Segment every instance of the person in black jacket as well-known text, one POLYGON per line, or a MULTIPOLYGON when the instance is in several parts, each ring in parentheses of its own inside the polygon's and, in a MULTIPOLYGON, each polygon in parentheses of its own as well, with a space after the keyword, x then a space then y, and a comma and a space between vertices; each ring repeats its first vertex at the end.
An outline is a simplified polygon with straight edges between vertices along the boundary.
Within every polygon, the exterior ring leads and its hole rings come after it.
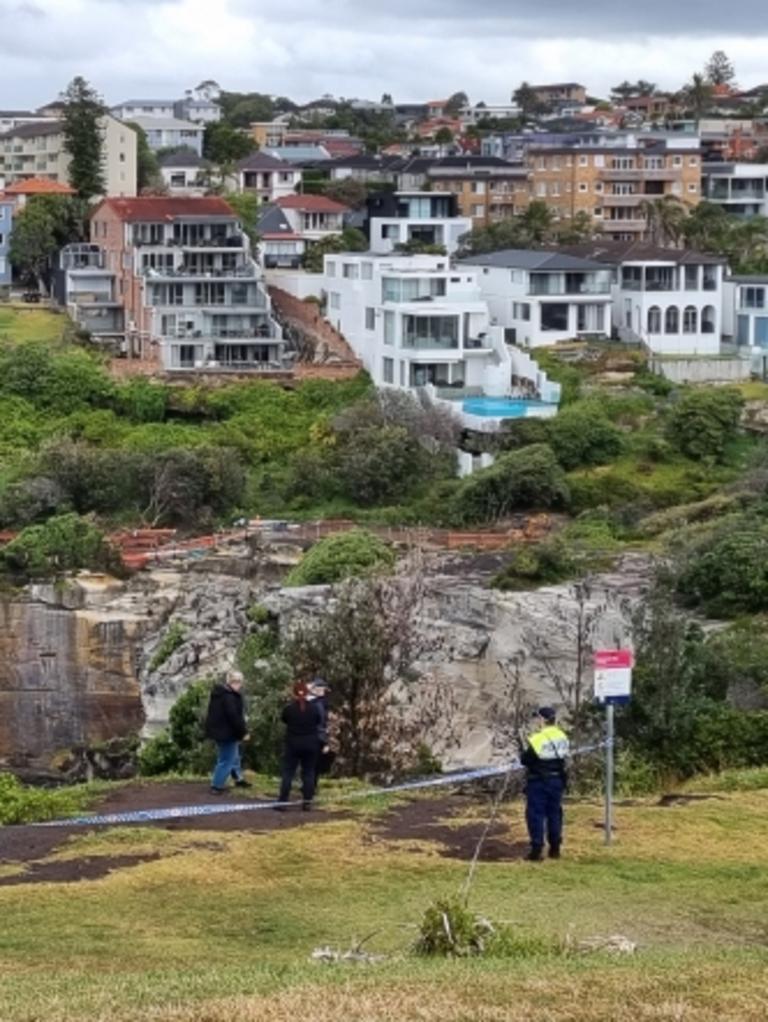
POLYGON ((216 743, 218 756, 211 783, 211 793, 220 794, 225 791, 228 778, 233 775, 237 787, 251 786, 243 777, 241 768, 239 743, 248 738, 242 693, 243 676, 239 672, 229 671, 224 682, 214 685, 209 702, 205 725, 205 735, 216 743))
POLYGON ((291 787, 297 768, 300 764, 302 775, 302 809, 310 810, 314 794, 318 749, 318 734, 324 722, 322 713, 317 701, 309 699, 309 687, 305 681, 299 680, 293 685, 293 700, 283 708, 281 718, 286 727, 281 783, 276 809, 281 810, 289 800, 291 787))

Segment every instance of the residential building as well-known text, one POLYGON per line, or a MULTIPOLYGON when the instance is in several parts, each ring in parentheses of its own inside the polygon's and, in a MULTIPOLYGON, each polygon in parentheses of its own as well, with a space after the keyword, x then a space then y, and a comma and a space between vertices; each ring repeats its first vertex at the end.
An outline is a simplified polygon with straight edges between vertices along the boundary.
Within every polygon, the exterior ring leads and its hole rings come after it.
POLYGON ((0 289, 9 286, 11 282, 11 267, 9 255, 12 226, 12 220, 14 209, 14 203, 12 199, 6 199, 0 192, 0 289))
POLYGON ((266 270, 277 269, 299 269, 308 244, 305 238, 292 226, 283 210, 277 205, 267 205, 262 208, 256 227, 259 240, 260 260, 266 270))
POLYGON ((472 229, 472 220, 458 215, 458 204, 455 195, 424 191, 400 192, 379 192, 372 194, 368 202, 370 247, 372 252, 382 254, 392 254, 400 246, 417 244, 443 247, 448 255, 454 254, 459 246, 460 239, 472 229))
MULTIPOLYGON (((725 334, 733 339, 742 349, 750 348, 763 359, 768 353, 768 275, 755 275, 745 276, 737 275, 727 279, 725 287, 725 334)), ((760 367, 764 376, 765 365, 760 367)))
POLYGON ((523 212, 529 203, 529 169, 522 165, 515 165, 496 157, 470 156, 466 157, 451 157, 431 163, 427 171, 426 177, 434 191, 453 193, 457 197, 458 209, 463 216, 471 219, 474 228, 483 227, 523 212))
MULTIPOLYGON (((70 157, 66 150, 62 125, 59 120, 39 123, 22 124, 0 136, 0 180, 4 179, 6 186, 15 182, 32 178, 47 179, 68 185, 70 157)), ((137 135, 131 128, 109 115, 105 115, 101 120, 103 144, 102 153, 102 165, 105 181, 105 194, 119 196, 135 196, 137 186, 137 135)))
POLYGON ((185 149, 163 155, 159 159, 160 174, 170 195, 191 196, 200 196, 204 195, 209 186, 208 174, 212 166, 192 149, 185 149))
POLYGON ((345 227, 345 218, 350 211, 346 206, 321 195, 296 195, 285 195, 276 200, 275 205, 281 210, 293 233, 301 237, 309 244, 319 241, 331 235, 340 234, 345 227))
POLYGON ((621 100, 621 107, 628 112, 639 114, 644 122, 652 122, 664 120, 674 107, 671 96, 665 93, 654 93, 650 95, 641 95, 631 96, 621 100))
POLYGON ((112 107, 110 111, 117 119, 128 122, 134 122, 138 119, 155 118, 170 119, 175 117, 175 101, 171 99, 130 99, 112 107))
POLYGON ((299 166, 332 160, 331 153, 322 145, 307 144, 302 146, 286 145, 267 148, 261 151, 275 158, 299 166))
POLYGON ((521 113, 520 107, 513 102, 508 104, 489 104, 481 103, 474 106, 470 105, 464 106, 459 113, 463 129, 474 126, 483 121, 490 120, 510 120, 519 117, 521 113))
POLYGON ((60 195, 71 196, 75 194, 74 190, 68 185, 47 179, 31 178, 17 181, 7 186, 4 193, 6 198, 14 203, 14 213, 23 209, 28 199, 38 195, 60 195))
POLYGON ((64 247, 59 254, 58 268, 54 275, 53 294, 82 330, 87 330, 94 341, 113 354, 119 355, 124 349, 126 335, 124 306, 117 293, 117 274, 108 268, 106 252, 98 245, 93 243, 75 243, 64 247))
POLYGON ((132 117, 131 122, 142 128, 146 135, 148 145, 154 152, 163 149, 184 147, 194 150, 198 156, 202 156, 203 142, 205 129, 203 125, 197 124, 174 117, 163 117, 157 116, 145 117, 132 117))
POLYGON ((302 183, 302 172, 295 165, 279 159, 265 152, 257 151, 246 157, 238 163, 234 177, 234 190, 256 195, 261 203, 272 203, 281 198, 295 193, 302 183))
POLYGON ((724 326, 723 321, 725 260, 719 257, 684 249, 665 249, 641 242, 596 241, 568 247, 562 251, 584 258, 598 260, 615 268, 613 288, 613 331, 621 340, 643 343, 651 353, 662 355, 719 355, 724 326))
POLYGON ((329 179, 333 181, 352 179, 366 183, 372 182, 388 184, 395 184, 398 172, 402 165, 403 161, 397 157, 377 155, 361 154, 335 158, 323 168, 328 172, 329 179))
POLYGON ((290 116, 283 114, 271 121, 253 122, 248 126, 252 138, 259 149, 280 147, 284 145, 286 135, 290 130, 290 116))
POLYGON ((116 118, 126 121, 135 121, 153 118, 168 120, 177 118, 181 120, 204 124, 215 123, 221 119, 221 108, 216 101, 220 95, 220 88, 213 82, 205 82, 196 88, 187 90, 182 99, 129 99, 111 108, 111 112, 116 118))
POLYGON ((487 302, 492 322, 504 328, 507 341, 531 348, 579 337, 610 338, 611 326, 613 268, 603 263, 576 257, 559 252, 522 250, 506 250, 467 258, 458 265, 475 272, 482 299, 487 302))
POLYGON ((342 333, 366 367, 376 385, 415 388, 432 386, 484 394, 507 395, 510 391, 510 360, 501 330, 491 326, 488 310, 480 295, 474 272, 452 268, 447 257, 427 255, 407 256, 345 253, 324 258, 323 289, 328 297, 327 318, 342 333))
POLYGON ((144 197, 136 199, 104 199, 91 217, 91 242, 104 250, 104 268, 114 276, 114 293, 124 308, 125 324, 124 354, 153 362, 169 371, 276 371, 283 366, 284 348, 281 331, 271 316, 271 307, 261 271, 251 257, 250 245, 231 207, 221 198, 144 197))
POLYGON ((530 147, 527 154, 527 163, 530 174, 530 198, 542 200, 561 218, 566 219, 581 213, 589 214, 607 237, 616 240, 640 240, 649 230, 643 204, 670 195, 691 207, 701 200, 702 161, 696 138, 688 144, 649 140, 648 145, 631 144, 618 148, 583 146, 563 146, 530 147))
POLYGON ((56 119, 52 117, 44 115, 37 111, 13 110, 0 110, 0 134, 4 134, 23 124, 38 123, 47 123, 56 119))
POLYGON ((586 104, 587 98, 587 89, 579 83, 560 83, 532 86, 533 90, 539 102, 550 105, 564 101, 575 104, 582 105, 586 104))
POLYGON ((711 163, 703 165, 703 199, 719 206, 731 215, 746 217, 759 215, 768 216, 768 164, 730 163, 711 163))

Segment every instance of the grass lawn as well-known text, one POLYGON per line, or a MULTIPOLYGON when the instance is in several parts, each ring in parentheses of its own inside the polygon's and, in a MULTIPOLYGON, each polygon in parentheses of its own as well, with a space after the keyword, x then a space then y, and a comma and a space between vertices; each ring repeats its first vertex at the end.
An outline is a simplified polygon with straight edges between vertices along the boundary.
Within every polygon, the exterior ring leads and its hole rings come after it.
MULTIPOLYGON (((421 839, 392 841, 377 834, 377 821, 370 813, 266 834, 119 828, 75 838, 51 854, 55 858, 158 854, 157 858, 92 881, 0 887, 0 1016, 4 1022, 132 1022, 137 1019, 185 1022, 316 1020, 452 1022, 658 1020, 764 1020, 768 1012, 768 788, 734 792, 716 784, 709 798, 663 808, 648 799, 617 808, 617 843, 609 850, 602 846, 599 803, 582 802, 568 807, 567 858, 538 865, 517 861, 481 863, 473 890, 472 907, 496 921, 518 924, 524 932, 561 939, 620 933, 639 943, 637 954, 625 957, 548 953, 469 961, 424 961, 408 953, 418 920, 433 898, 456 893, 466 874, 467 863, 444 857, 442 845, 421 839), (327 944, 343 950, 373 932, 366 948, 387 957, 380 964, 323 966, 308 960, 313 949, 327 944)), ((521 806, 514 802, 504 810, 512 841, 523 838, 521 806)), ((477 820, 480 809, 460 799, 462 817, 477 820)), ((768 782, 764 771, 754 784, 768 782)))
POLYGON ((30 308, 15 306, 0 306, 0 341, 26 342, 31 341, 53 342, 61 339, 69 320, 65 315, 40 308, 30 308))

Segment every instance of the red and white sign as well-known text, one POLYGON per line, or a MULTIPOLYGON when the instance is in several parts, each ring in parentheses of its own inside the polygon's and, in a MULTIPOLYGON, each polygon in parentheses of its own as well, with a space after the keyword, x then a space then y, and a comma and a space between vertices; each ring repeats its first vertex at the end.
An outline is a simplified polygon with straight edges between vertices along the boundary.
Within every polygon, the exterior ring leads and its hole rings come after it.
POLYGON ((633 653, 629 650, 612 650, 596 651, 594 658, 594 697, 599 700, 628 698, 631 693, 631 680, 633 661, 633 653))

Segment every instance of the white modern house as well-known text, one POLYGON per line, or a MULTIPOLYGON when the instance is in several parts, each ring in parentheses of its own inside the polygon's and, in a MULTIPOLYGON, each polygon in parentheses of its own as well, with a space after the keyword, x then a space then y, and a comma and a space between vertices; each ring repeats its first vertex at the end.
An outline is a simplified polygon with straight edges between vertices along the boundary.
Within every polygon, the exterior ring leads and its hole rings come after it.
POLYGON ((768 164, 742 163, 703 163, 702 168, 702 193, 705 200, 719 206, 729 214, 742 217, 748 217, 757 215, 768 216, 768 164))
POLYGON ((376 193, 369 205, 370 248, 372 252, 380 254, 394 254, 400 246, 414 244, 432 245, 444 248, 449 256, 456 252, 461 238, 473 229, 472 219, 457 215, 457 201, 454 195, 435 192, 386 192, 376 193))
POLYGON ((163 119, 176 118, 197 123, 205 124, 218 122, 221 118, 221 109, 217 101, 222 92, 216 83, 212 81, 205 81, 195 88, 186 90, 183 99, 130 99, 122 102, 111 108, 112 115, 119 119, 130 121, 147 118, 159 118, 163 119))
POLYGON ((237 165, 232 182, 235 191, 253 194, 263 203, 271 203, 286 196, 294 194, 300 188, 302 180, 302 171, 292 164, 261 151, 257 151, 244 158, 237 165))
MULTIPOLYGON (((447 257, 424 255, 341 254, 325 256, 323 286, 327 299, 326 316, 346 338, 378 386, 393 386, 408 389, 430 387, 434 396, 445 400, 535 398, 552 403, 546 408, 531 401, 530 409, 541 414, 555 414, 559 392, 524 353, 506 344, 502 327, 492 326, 487 305, 480 293, 475 272, 452 267, 447 257)), ((478 417, 511 417, 502 406, 492 413, 480 407, 478 417)), ((526 415, 528 410, 521 407, 515 414, 526 415)))
POLYGON ((604 264, 558 252, 511 249, 467 258, 458 265, 475 273, 482 298, 487 303, 492 322, 504 328, 507 341, 532 348, 578 337, 605 338, 611 335, 611 321, 613 268, 604 264))
POLYGON ((735 340, 740 349, 752 349, 752 353, 761 356, 768 355, 768 276, 764 275, 737 276, 727 278, 725 286, 724 333, 735 340))
POLYGON ((684 249, 667 249, 640 242, 597 241, 569 247, 566 252, 602 262, 614 268, 612 317, 614 334, 622 340, 643 343, 653 355, 720 355, 723 324, 725 258, 684 249))
POLYGON ((162 149, 184 147, 194 150, 198 155, 202 157, 203 140, 205 129, 203 125, 173 117, 147 116, 130 118, 131 123, 135 123, 144 130, 149 147, 154 151, 162 149))
POLYGON ((189 148, 162 155, 159 160, 160 173, 170 195, 203 196, 208 189, 207 172, 211 166, 194 150, 189 148))

